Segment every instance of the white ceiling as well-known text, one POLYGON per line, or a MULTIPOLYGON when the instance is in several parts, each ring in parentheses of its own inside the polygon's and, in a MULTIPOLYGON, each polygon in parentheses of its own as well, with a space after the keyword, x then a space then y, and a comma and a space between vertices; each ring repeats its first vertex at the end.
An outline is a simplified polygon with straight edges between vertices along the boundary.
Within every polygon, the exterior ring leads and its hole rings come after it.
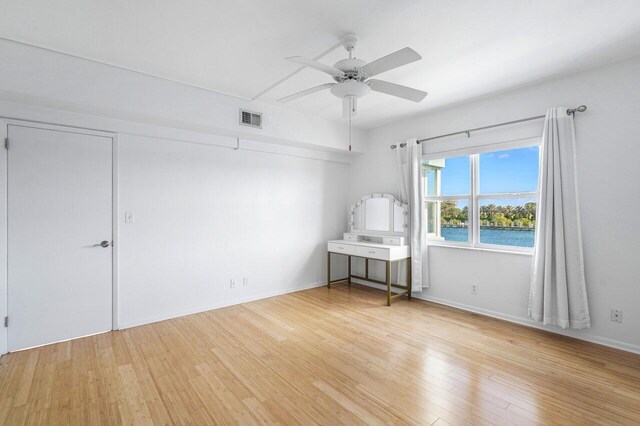
MULTIPOLYGON (((361 100, 354 126, 373 128, 404 116, 462 101, 575 70, 640 54, 640 0, 462 0, 458 1, 438 0, 180 0, 67 0, 63 2, 44 0, 0 0, 0 36, 236 96, 252 98, 299 67, 282 59, 295 54, 314 58, 337 43, 340 36, 353 31, 362 37, 355 56, 370 61, 406 46, 412 47, 423 56, 423 60, 383 74, 377 78, 429 91, 429 96, 418 105, 374 92, 361 100)), ((325 91, 292 102, 286 107, 326 118, 340 120, 341 101, 325 91)), ((310 69, 304 70, 259 98, 263 102, 274 102, 278 98, 331 80, 329 76, 310 69)), ((340 46, 322 60, 330 65, 347 55, 340 46)))

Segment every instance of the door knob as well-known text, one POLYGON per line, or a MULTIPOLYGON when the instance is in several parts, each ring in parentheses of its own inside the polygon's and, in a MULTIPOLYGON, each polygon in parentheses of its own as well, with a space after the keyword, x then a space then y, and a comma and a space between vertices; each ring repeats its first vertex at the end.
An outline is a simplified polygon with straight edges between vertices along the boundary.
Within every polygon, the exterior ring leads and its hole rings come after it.
POLYGON ((105 240, 106 241, 102 241, 100 244, 101 247, 106 248, 110 246, 110 242, 105 240))

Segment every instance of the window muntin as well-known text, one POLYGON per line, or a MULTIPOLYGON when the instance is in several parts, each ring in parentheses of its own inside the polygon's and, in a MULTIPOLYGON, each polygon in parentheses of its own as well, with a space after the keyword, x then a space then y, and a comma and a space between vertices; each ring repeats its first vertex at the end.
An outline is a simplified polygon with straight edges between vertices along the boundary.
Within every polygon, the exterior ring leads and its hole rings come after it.
POLYGON ((525 251, 531 251, 535 240, 535 221, 539 165, 539 145, 433 160, 424 161, 425 195, 425 205, 427 224, 427 238, 436 243, 525 251))

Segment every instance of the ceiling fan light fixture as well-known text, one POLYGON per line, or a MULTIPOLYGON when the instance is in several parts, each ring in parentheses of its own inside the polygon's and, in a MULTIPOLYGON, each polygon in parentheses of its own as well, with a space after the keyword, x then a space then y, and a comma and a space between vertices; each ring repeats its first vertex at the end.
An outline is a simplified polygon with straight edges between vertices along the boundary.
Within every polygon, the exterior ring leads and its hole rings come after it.
POLYGON ((332 94, 339 98, 350 97, 360 98, 370 93, 371 89, 367 84, 358 81, 352 80, 348 80, 341 83, 336 84, 332 86, 330 90, 332 94))

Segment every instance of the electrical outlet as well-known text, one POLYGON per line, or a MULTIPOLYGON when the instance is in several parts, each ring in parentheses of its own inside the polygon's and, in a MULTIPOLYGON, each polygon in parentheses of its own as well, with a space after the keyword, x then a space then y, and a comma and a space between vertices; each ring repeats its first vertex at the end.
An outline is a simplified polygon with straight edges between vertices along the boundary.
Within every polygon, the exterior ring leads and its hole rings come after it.
POLYGON ((230 279, 230 288, 236 288, 237 284, 236 286, 236 282, 235 279, 230 279))
POLYGON ((243 277, 243 287, 245 287, 249 285, 249 279, 247 277, 243 277))
POLYGON ((471 293, 475 295, 479 294, 478 293, 478 285, 476 284, 472 284, 471 287, 471 293))
POLYGON ((621 323, 623 322, 623 318, 622 317, 623 311, 621 310, 611 309, 611 321, 614 322, 621 323))

